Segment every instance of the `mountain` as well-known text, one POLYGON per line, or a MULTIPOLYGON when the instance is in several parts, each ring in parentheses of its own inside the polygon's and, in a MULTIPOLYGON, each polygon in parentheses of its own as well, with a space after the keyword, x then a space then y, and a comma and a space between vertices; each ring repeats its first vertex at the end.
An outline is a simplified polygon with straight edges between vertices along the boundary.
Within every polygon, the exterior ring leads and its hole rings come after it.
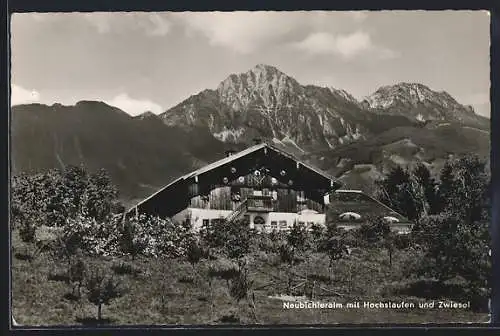
POLYGON ((489 119, 476 114, 471 106, 465 106, 458 103, 454 98, 444 91, 438 92, 432 90, 426 86, 418 83, 399 83, 395 85, 384 86, 375 91, 372 95, 366 97, 362 103, 363 106, 373 112, 385 115, 402 115, 414 120, 423 121, 433 120, 438 121, 457 122, 486 129, 489 129, 489 119))
POLYGON ((260 64, 244 73, 233 74, 223 80, 215 90, 208 89, 194 95, 159 116, 168 125, 189 129, 193 127, 204 127, 220 140, 227 143, 238 142, 249 143, 255 136, 268 139, 310 163, 319 166, 346 182, 347 186, 365 188, 375 179, 379 178, 395 165, 411 166, 422 161, 437 174, 447 157, 467 153, 478 153, 486 158, 489 154, 490 128, 490 119, 477 115, 471 107, 462 105, 446 92, 437 92, 420 83, 401 83, 381 87, 372 94, 361 101, 357 101, 352 95, 341 89, 304 85, 272 66, 260 64))
POLYGON ((121 110, 101 102, 83 101, 73 106, 65 106, 58 104, 50 106, 38 104, 12 106, 11 131, 12 157, 12 170, 14 174, 21 172, 34 173, 53 168, 60 168, 70 164, 83 164, 90 170, 104 168, 109 172, 114 183, 118 185, 124 199, 145 197, 174 178, 224 156, 227 145, 216 139, 206 130, 194 130, 188 131, 173 127, 166 126, 161 119, 154 115, 133 118, 121 110))
POLYGON ((423 123, 432 121, 460 123, 485 130, 489 130, 489 120, 475 114, 471 107, 461 105, 448 94, 444 92, 436 92, 421 84, 401 83, 391 86, 384 86, 361 102, 344 90, 300 84, 294 79, 272 66, 260 64, 244 73, 233 74, 223 80, 215 90, 208 89, 194 95, 160 115, 165 124, 178 126, 187 129, 195 126, 208 128, 215 137, 225 142, 238 142, 249 143, 254 137, 263 137, 284 145, 292 150, 304 153, 333 149, 342 145, 368 139, 395 127, 418 126, 423 123))
POLYGON ((347 92, 332 88, 325 88, 309 85, 300 85, 296 80, 272 66, 259 64, 245 73, 231 75, 220 83, 216 90, 207 89, 189 98, 159 116, 168 124, 188 128, 195 126, 207 127, 214 136, 225 142, 249 142, 255 137, 263 137, 287 144, 291 147, 307 152, 322 149, 334 148, 339 145, 366 138, 392 127, 410 125, 415 123, 402 116, 386 115, 377 115, 366 110, 347 92))
POLYGON ((475 152, 488 158, 490 147, 489 120, 475 114, 472 108, 460 104, 446 92, 437 92, 421 84, 403 83, 382 87, 361 101, 357 101, 351 94, 341 89, 304 85, 274 67, 260 64, 244 73, 231 75, 221 82, 217 88, 201 91, 160 115, 147 112, 133 118, 121 110, 101 102, 81 101, 74 106, 30 104, 12 107, 11 136, 13 173, 42 171, 67 165, 84 163, 90 170, 105 168, 119 188, 123 199, 130 203, 135 199, 147 196, 177 177, 225 156, 226 149, 241 150, 249 145, 255 137, 263 138, 339 178, 349 188, 358 188, 369 192, 374 182, 395 165, 410 166, 423 162, 436 174, 449 156, 475 152))

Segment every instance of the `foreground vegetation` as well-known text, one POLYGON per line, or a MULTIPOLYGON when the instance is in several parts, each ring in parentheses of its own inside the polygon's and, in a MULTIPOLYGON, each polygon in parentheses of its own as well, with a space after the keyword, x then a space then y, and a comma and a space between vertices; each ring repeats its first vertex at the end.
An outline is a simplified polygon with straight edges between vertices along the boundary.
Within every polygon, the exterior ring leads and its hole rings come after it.
POLYGON ((70 167, 64 171, 30 176, 17 176, 13 184, 12 231, 12 271, 13 313, 18 323, 26 325, 151 324, 187 324, 254 323, 262 324, 361 323, 483 322, 488 320, 487 306, 490 265, 488 254, 488 193, 489 177, 484 172, 484 164, 475 158, 465 158, 448 163, 438 181, 427 175, 423 166, 411 171, 396 168, 380 185, 380 199, 417 223, 414 232, 406 237, 393 234, 388 223, 377 217, 372 218, 358 230, 347 232, 338 229, 333 215, 326 228, 315 227, 309 232, 295 225, 289 233, 256 234, 245 222, 228 223, 222 220, 207 227, 195 235, 185 225, 164 219, 143 216, 127 218, 122 215, 123 209, 116 200, 117 194, 104 171, 88 174, 82 167, 70 167), (283 303, 294 300, 345 303, 357 301, 384 302, 428 302, 434 300, 469 302, 466 309, 283 309, 283 303))

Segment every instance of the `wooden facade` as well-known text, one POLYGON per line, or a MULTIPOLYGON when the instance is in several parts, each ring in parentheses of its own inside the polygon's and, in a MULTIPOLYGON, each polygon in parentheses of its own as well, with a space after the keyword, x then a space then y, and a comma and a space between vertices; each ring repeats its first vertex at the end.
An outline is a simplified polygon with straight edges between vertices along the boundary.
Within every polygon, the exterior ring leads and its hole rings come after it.
POLYGON ((251 210, 253 204, 254 208, 269 212, 297 213, 304 209, 308 209, 323 213, 325 209, 324 197, 341 186, 339 182, 325 173, 300 161, 291 155, 272 145, 264 143, 251 147, 199 169, 176 180, 141 202, 131 209, 138 213, 147 213, 167 217, 171 217, 187 208, 234 211, 245 201, 250 203, 245 205, 251 210))
POLYGON ((227 186, 215 187, 206 195, 198 195, 197 190, 198 186, 194 183, 189 186, 191 199, 190 197, 189 207, 195 208, 221 210, 230 210, 234 211, 244 200, 257 196, 267 196, 270 201, 270 211, 279 212, 298 212, 305 209, 309 209, 324 213, 324 205, 316 201, 307 199, 305 190, 295 190, 285 185, 277 183, 277 179, 267 176, 268 183, 257 184, 252 173, 246 176, 241 176, 233 181, 229 182, 227 186))

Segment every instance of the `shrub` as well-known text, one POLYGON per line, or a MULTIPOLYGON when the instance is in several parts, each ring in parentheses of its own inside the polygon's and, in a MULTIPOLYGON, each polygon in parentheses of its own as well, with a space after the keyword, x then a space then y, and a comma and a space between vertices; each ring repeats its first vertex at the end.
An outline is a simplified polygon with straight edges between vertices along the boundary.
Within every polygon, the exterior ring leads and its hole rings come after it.
POLYGON ((36 226, 31 223, 27 221, 25 221, 20 225, 19 230, 19 235, 22 241, 26 243, 33 243, 35 242, 36 234, 36 226))
POLYGON ((74 284, 73 285, 72 293, 74 294, 74 290, 76 286, 77 292, 77 297, 81 296, 80 290, 83 285, 83 284, 87 270, 87 268, 83 260, 80 259, 70 266, 69 275, 69 281, 74 284))
POLYGON ((307 231, 305 227, 296 223, 295 222, 287 236, 287 243, 295 249, 299 251, 305 251, 308 247, 307 242, 308 244, 308 235, 307 231))
POLYGON ((239 275, 240 271, 239 266, 230 260, 226 259, 220 259, 214 262, 209 265, 208 272, 208 276, 211 278, 216 278, 228 281, 234 278, 239 275))
POLYGON ((196 240, 192 239, 188 245, 188 247, 186 251, 186 256, 188 261, 192 266, 194 270, 196 264, 203 258, 208 258, 208 254, 202 248, 198 243, 196 240))
POLYGON ((111 268, 114 272, 115 274, 120 275, 136 275, 140 273, 140 270, 139 270, 135 268, 130 264, 122 262, 117 265, 113 265, 111 268))

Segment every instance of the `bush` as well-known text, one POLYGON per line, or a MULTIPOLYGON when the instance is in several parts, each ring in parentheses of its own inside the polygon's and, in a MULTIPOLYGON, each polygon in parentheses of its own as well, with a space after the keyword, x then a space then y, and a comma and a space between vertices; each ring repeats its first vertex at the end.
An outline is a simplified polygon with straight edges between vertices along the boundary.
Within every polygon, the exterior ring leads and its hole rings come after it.
POLYGON ((308 235, 307 231, 305 227, 296 223, 294 223, 287 237, 287 242, 290 246, 299 251, 304 251, 309 248, 308 243, 308 235))
POLYGON ((70 266, 69 273, 69 277, 68 275, 69 280, 74 286, 72 292, 74 295, 74 290, 76 286, 77 292, 77 297, 80 297, 80 290, 83 284, 87 272, 87 268, 83 260, 80 259, 70 266))
POLYGON ((200 245, 195 239, 192 239, 188 245, 188 247, 186 251, 186 255, 188 262, 192 265, 193 269, 197 263, 203 258, 208 258, 208 251, 204 250, 200 245))
POLYGON ((140 270, 139 270, 135 268, 130 264, 122 262, 117 265, 113 265, 111 268, 114 272, 115 274, 120 275, 136 275, 140 273, 140 270))
POLYGON ((411 235, 409 234, 397 234, 399 235, 395 235, 393 243, 395 248, 400 250, 407 249, 411 246, 412 242, 411 235))
POLYGON ((230 260, 226 259, 220 259, 214 262, 209 265, 208 272, 208 276, 211 278, 216 278, 228 281, 234 278, 240 274, 239 266, 230 260))
POLYGON ((27 221, 25 221, 20 225, 19 230, 19 235, 22 241, 26 243, 33 243, 35 242, 36 234, 36 226, 27 221))

